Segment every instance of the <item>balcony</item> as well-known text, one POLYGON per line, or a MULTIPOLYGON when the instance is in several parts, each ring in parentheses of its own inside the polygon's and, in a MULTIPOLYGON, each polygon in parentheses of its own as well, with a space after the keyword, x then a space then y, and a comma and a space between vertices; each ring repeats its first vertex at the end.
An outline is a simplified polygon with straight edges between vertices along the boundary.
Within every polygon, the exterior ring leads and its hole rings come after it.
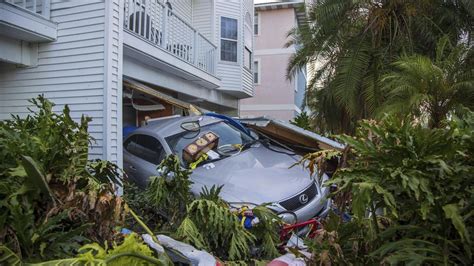
POLYGON ((15 6, 33 14, 36 14, 45 18, 49 20, 50 18, 50 0, 28 0, 30 1, 24 0, 5 0, 5 2, 15 6))
POLYGON ((47 42, 55 40, 57 37, 57 25, 50 20, 50 0, 0 0, 0 35, 9 37, 13 39, 31 42, 47 42))
POLYGON ((141 50, 145 49, 149 46, 153 46, 155 50, 163 51, 167 54, 180 61, 200 70, 196 72, 188 67, 172 60, 168 60, 169 56, 161 54, 156 54, 157 51, 152 52, 158 60, 167 61, 168 66, 178 68, 171 71, 173 72, 183 70, 189 74, 194 75, 193 79, 200 78, 205 78, 206 74, 211 76, 211 83, 219 83, 218 79, 215 77, 216 69, 216 55, 217 47, 194 28, 165 5, 157 1, 141 0, 125 0, 124 24, 125 36, 124 41, 130 48, 139 49, 134 45, 141 45, 127 38, 127 34, 137 37, 146 43, 141 50))

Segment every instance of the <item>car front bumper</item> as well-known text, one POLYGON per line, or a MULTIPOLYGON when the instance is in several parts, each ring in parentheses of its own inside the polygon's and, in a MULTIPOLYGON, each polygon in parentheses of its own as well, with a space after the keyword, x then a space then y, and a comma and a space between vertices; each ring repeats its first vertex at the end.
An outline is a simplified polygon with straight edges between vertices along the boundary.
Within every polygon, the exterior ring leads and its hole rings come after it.
POLYGON ((271 205, 272 209, 277 212, 284 222, 291 223, 300 222, 308 220, 318 215, 325 214, 328 209, 329 209, 330 201, 327 197, 329 193, 329 188, 323 188, 320 194, 315 197, 309 202, 305 205, 296 210, 292 211, 287 210, 283 207, 277 203, 271 205), (295 222, 294 217, 297 217, 295 222))

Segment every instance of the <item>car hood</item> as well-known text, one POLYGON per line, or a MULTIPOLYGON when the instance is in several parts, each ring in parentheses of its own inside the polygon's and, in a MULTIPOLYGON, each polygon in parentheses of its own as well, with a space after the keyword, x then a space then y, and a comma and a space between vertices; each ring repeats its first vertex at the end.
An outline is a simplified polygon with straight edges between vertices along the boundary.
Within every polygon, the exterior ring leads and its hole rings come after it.
MULTIPOLYGON (((193 171, 191 178, 194 183, 192 187, 193 193, 198 194, 204 186, 210 188, 214 185, 223 186, 220 196, 225 200, 229 202, 248 202, 257 204, 277 202, 295 195, 303 190, 314 182, 308 171, 299 165, 292 167, 301 157, 295 156, 291 156, 286 154, 273 151, 265 147, 262 144, 258 143, 237 155, 236 155, 205 165, 200 166, 193 171)), ((277 147, 272 146, 273 149, 288 153, 288 151, 277 147)))

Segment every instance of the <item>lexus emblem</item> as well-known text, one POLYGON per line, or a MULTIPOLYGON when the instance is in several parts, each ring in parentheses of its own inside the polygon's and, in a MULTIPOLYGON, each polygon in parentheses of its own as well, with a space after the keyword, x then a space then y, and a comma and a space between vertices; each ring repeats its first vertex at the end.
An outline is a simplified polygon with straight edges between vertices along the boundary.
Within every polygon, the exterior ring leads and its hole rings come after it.
POLYGON ((301 194, 299 197, 299 202, 302 204, 306 204, 308 201, 309 197, 305 194, 301 194))

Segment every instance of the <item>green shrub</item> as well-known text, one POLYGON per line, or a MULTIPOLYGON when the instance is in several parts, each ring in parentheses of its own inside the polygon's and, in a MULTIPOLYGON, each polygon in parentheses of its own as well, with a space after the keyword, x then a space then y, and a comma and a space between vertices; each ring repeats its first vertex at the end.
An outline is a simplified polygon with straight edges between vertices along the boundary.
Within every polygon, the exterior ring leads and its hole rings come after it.
POLYGON ((430 129, 408 121, 389 116, 379 122, 371 121, 361 121, 355 137, 343 136, 338 137, 352 147, 350 165, 337 171, 333 178, 326 185, 336 184, 338 189, 336 196, 350 194, 353 199, 339 202, 340 208, 346 207, 352 211, 353 219, 350 223, 342 223, 333 216, 326 221, 327 236, 317 240, 320 245, 314 248, 317 260, 358 264, 380 263, 437 264, 459 264, 472 265, 473 222, 474 184, 474 114, 470 113, 465 119, 454 119, 446 128, 430 129), (335 243, 340 247, 334 249, 335 243), (326 245, 327 249, 320 249, 326 245))
POLYGON ((120 171, 115 165, 104 161, 88 161, 88 147, 91 139, 87 131, 88 118, 82 117, 78 124, 71 118, 69 109, 66 105, 61 113, 52 112, 54 104, 41 96, 31 101, 36 109, 24 119, 14 115, 11 120, 0 121, 0 242, 16 253, 21 260, 34 261, 70 256, 81 244, 90 240, 99 241, 112 240, 114 236, 113 228, 120 223, 123 217, 121 198, 116 196, 113 181, 117 181, 120 171))

